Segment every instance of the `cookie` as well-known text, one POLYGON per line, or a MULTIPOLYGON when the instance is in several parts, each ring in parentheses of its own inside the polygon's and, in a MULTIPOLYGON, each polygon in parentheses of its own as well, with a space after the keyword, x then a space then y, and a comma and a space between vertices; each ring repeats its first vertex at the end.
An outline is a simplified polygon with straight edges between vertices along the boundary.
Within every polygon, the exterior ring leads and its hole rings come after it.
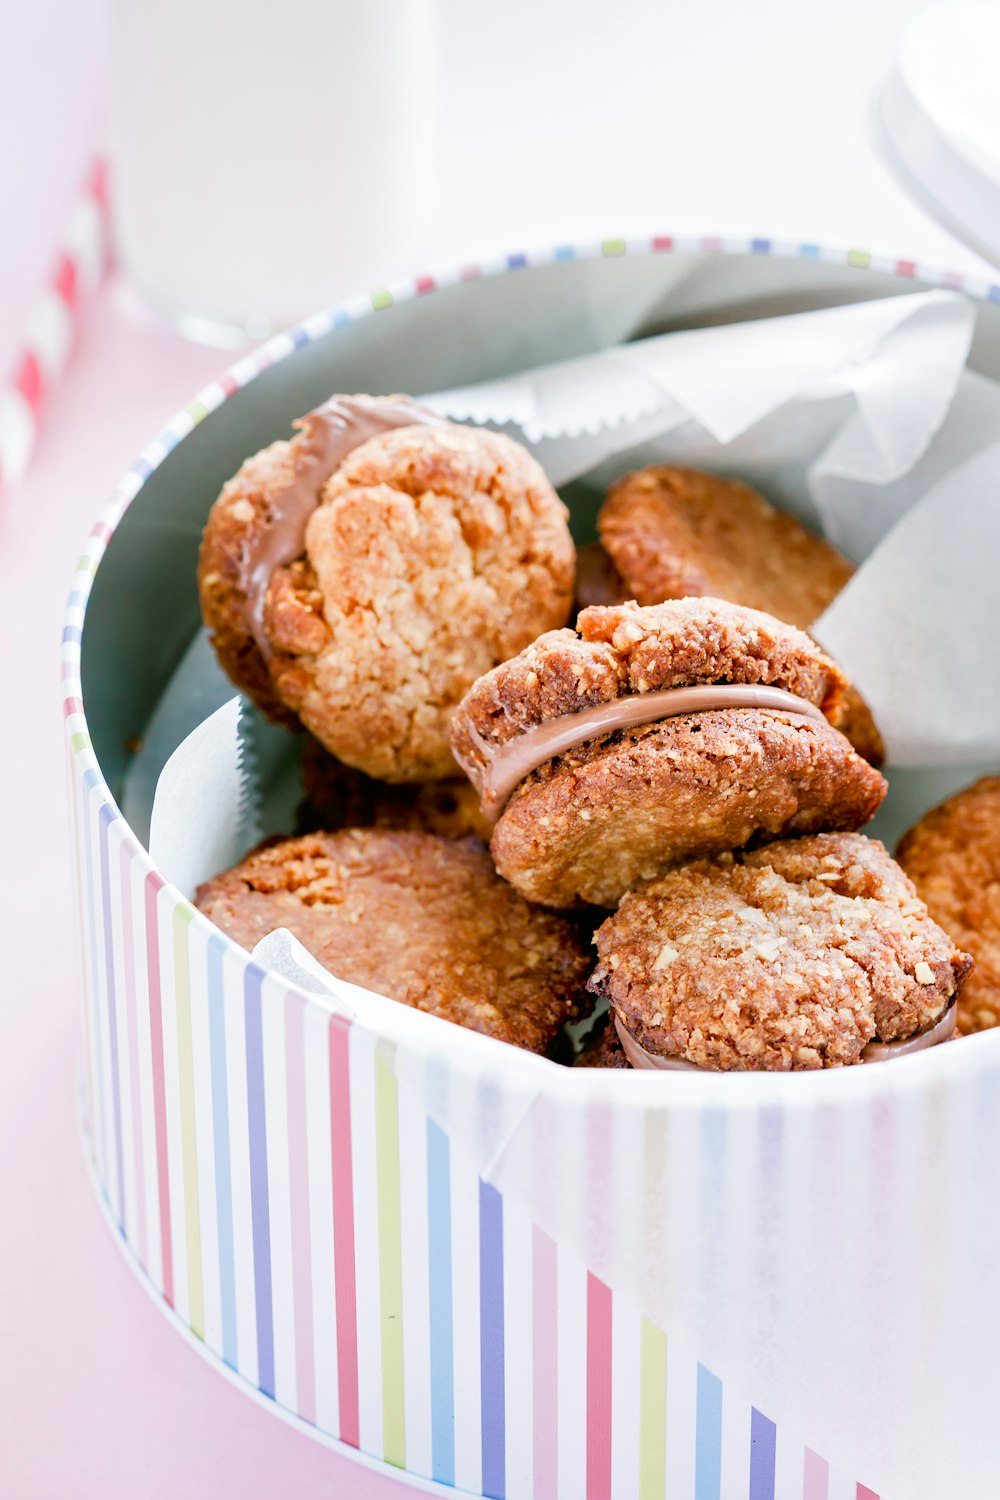
POLYGON ((828 833, 773 843, 759 850, 690 863, 643 885, 628 895, 596 933, 599 964, 589 988, 609 999, 624 1036, 652 1056, 716 1070, 791 1070, 857 1064, 870 1044, 902 1044, 921 1036, 935 1042, 954 1027, 953 1003, 973 963, 934 922, 909 879, 880 843, 855 833, 828 833))
POLYGON ((587 1035, 573 1062, 573 1066, 587 1068, 610 1068, 632 1070, 610 1012, 597 1021, 587 1035))
POLYGON ((567 919, 533 908, 496 875, 486 849, 474 840, 447 840, 423 833, 368 829, 309 835, 264 846, 199 889, 194 904, 222 930, 248 950, 275 928, 286 927, 333 975, 439 1017, 541 1054, 548 1050, 565 1022, 573 1017, 592 961, 567 919))
POLYGON ((963 1035, 1000 1025, 1000 776, 988 776, 961 791, 927 813, 901 841, 896 855, 936 921, 975 957, 975 967, 958 1005, 958 1026, 963 1035))
MULTIPOLYGON (((598 518, 598 528, 612 567, 620 575, 626 595, 645 605, 686 596, 713 596, 769 613, 802 629, 808 629, 853 576, 854 566, 840 552, 744 483, 692 469, 656 465, 630 474, 612 487, 598 518)), ((880 765, 885 749, 869 709, 855 689, 850 688, 838 725, 864 757, 880 765)))
POLYGON ((584 608, 596 605, 602 606, 624 603, 630 598, 630 593, 608 554, 599 542, 591 542, 577 549, 575 598, 574 607, 577 612, 584 608))
POLYGON ((224 670, 273 719, 305 725, 338 759, 375 777, 393 782, 430 780, 456 774, 446 735, 452 711, 468 687, 485 670, 521 649, 540 632, 565 622, 572 599, 574 556, 565 509, 534 458, 505 435, 446 423, 402 398, 335 397, 299 421, 297 434, 252 456, 226 485, 210 513, 201 545, 198 580, 203 617, 224 670))
POLYGON ((483 797, 484 811, 497 818, 490 845, 499 872, 531 900, 560 908, 583 901, 611 907, 634 885, 682 861, 797 832, 858 828, 873 815, 886 791, 884 780, 828 721, 840 714, 846 682, 838 667, 803 633, 767 615, 713 599, 690 598, 652 606, 591 607, 580 614, 576 629, 546 633, 517 657, 486 674, 467 693, 451 727, 455 756, 483 797))
POLYGON ((297 824, 299 832, 318 830, 330 831, 350 827, 375 827, 429 832, 448 838, 476 837, 485 842, 491 838, 492 826, 481 810, 478 794, 466 778, 458 776, 436 782, 393 784, 374 780, 334 759, 313 737, 304 734, 301 745, 301 770, 305 799, 299 810, 297 824))

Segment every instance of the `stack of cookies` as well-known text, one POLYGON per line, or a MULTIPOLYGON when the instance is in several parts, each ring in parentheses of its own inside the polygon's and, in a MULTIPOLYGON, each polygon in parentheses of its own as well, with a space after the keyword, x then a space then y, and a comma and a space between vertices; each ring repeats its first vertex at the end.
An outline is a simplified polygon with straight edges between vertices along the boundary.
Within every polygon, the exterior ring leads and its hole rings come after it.
MULTIPOLYGON (((949 1037, 971 958, 949 938, 885 848, 859 833, 885 797, 880 738, 868 707, 806 629, 850 577, 850 563, 744 485, 681 469, 646 469, 613 487, 599 521, 603 547, 577 559, 564 507, 535 460, 509 437, 442 421, 403 398, 335 397, 300 421, 296 435, 250 458, 223 490, 207 522, 198 573, 203 614, 223 668, 269 717, 302 730, 308 816, 298 837, 272 842, 200 889, 197 905, 245 947, 282 925, 336 975, 486 1034, 551 1056, 597 995, 601 1012, 578 1059, 582 1066, 801 1069, 888 1058, 949 1037), (571 626, 574 584, 583 607, 571 626)), ((925 866, 952 870, 937 835, 913 833, 907 866, 937 918, 975 952, 979 925, 950 907, 925 866)), ((1000 1015, 988 982, 975 999, 975 1016, 1000 1015)))

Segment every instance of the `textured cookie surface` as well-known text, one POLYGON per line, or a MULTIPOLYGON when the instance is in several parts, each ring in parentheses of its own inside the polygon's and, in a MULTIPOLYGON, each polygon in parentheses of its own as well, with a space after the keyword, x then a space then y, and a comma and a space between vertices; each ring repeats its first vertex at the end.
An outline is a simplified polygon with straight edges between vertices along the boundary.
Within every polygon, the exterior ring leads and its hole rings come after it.
POLYGON ((255 635, 244 579, 247 553, 274 522, 275 499, 295 468, 295 441, 277 444, 250 459, 220 495, 205 527, 199 570, 201 605, 223 667, 273 718, 298 718, 340 759, 386 781, 425 780, 454 773, 446 732, 452 709, 476 677, 567 617, 572 596, 574 556, 563 505, 528 452, 505 436, 447 424, 399 427, 371 438, 349 453, 324 486, 306 526, 304 555, 271 575, 263 611, 264 650, 255 635))
POLYGON ((453 722, 452 739, 457 757, 471 779, 476 783, 485 765, 483 746, 499 746, 538 724, 634 694, 707 683, 766 685, 783 689, 821 708, 830 719, 840 712, 846 681, 840 670, 806 634, 763 613, 715 599, 686 598, 644 608, 632 603, 583 609, 575 628, 544 633, 519 655, 488 672, 469 689, 453 722))
POLYGON ((546 1052, 564 1022, 574 1014, 591 961, 569 921, 534 909, 496 876, 485 848, 473 841, 452 841, 417 832, 353 830, 311 835, 266 846, 199 889, 195 905, 247 950, 276 927, 287 927, 331 973, 413 1007, 533 1051, 546 1052))
POLYGON ((576 899, 610 908, 634 885, 686 860, 789 834, 858 828, 874 814, 886 790, 883 778, 832 727, 797 715, 750 709, 692 714, 604 737, 549 761, 521 782, 494 829, 491 848, 499 872, 534 902, 565 908, 576 899))
MULTIPOLYGON (((611 488, 598 520, 603 545, 628 594, 643 605, 685 596, 714 596, 769 613, 804 630, 811 626, 848 582, 855 568, 840 552, 744 483, 692 469, 658 466, 632 473, 611 488)), ((862 754, 876 765, 884 758, 884 747, 868 706, 851 685, 837 724, 862 754)))
POLYGON ((599 963, 590 987, 607 996, 629 1032, 648 1050, 714 1069, 802 1069, 856 1063, 869 1040, 896 1041, 926 1030, 940 1017, 963 982, 972 962, 932 920, 909 879, 879 843, 856 834, 823 834, 773 844, 750 853, 691 863, 631 892, 597 932, 599 963))
POLYGON ((763 610, 804 629, 813 623, 849 580, 854 568, 844 556, 744 483, 691 469, 659 465, 630 474, 613 486, 597 521, 602 542, 632 597, 644 605, 691 595, 711 595, 763 610))
POLYGON ((897 856, 936 921, 975 958, 975 967, 958 1003, 958 1027, 965 1034, 1000 1025, 1000 776, 990 776, 955 794, 922 818, 900 843, 897 856))
POLYGON ((476 837, 488 843, 493 826, 481 811, 478 794, 469 781, 459 776, 432 782, 393 784, 376 780, 336 760, 312 736, 302 736, 301 765, 305 801, 298 811, 297 830, 334 830, 351 827, 374 827, 427 832, 449 838, 476 837))

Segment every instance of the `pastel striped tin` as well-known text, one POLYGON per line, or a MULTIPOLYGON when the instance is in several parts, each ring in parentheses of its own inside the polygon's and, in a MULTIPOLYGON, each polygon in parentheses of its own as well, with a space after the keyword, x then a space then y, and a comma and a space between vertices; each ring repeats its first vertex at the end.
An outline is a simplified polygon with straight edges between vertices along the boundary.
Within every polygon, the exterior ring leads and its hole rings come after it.
MULTIPOLYGON (((986 1277, 978 1242, 958 1245, 955 1224, 923 1206, 910 1166, 925 1182, 951 1181, 955 1205, 964 1189, 955 1163, 966 1163, 994 1215, 992 1143, 1000 1127, 990 1079, 1000 1079, 998 1051, 973 1046, 939 1085, 901 1064, 890 1085, 851 1080, 853 1114, 844 1118, 828 1084, 787 1111, 775 1079, 739 1096, 744 1129, 717 1088, 675 1114, 670 1093, 625 1102, 620 1082, 569 1075, 528 1113, 516 1149, 541 1163, 563 1141, 557 1175, 532 1198, 507 1190, 504 1166, 485 1177, 468 1145, 505 1082, 502 1062, 466 1077, 463 1057, 441 1044, 416 1062, 394 1038, 263 971, 166 884, 119 810, 88 730, 80 668, 94 578, 128 508, 162 463, 254 376, 362 321, 454 285, 566 262, 685 256, 777 257, 941 284, 946 278, 854 250, 660 237, 531 255, 375 291, 272 341, 194 399, 141 454, 88 539, 73 583, 63 640, 63 685, 85 992, 83 1108, 95 1179, 126 1254, 166 1313, 240 1383, 322 1440, 403 1472, 432 1491, 525 1500, 873 1500, 888 1493, 864 1460, 879 1449, 841 1425, 833 1445, 801 1424, 800 1374, 770 1369, 766 1394, 748 1387, 743 1357, 719 1362, 727 1337, 701 1309, 709 1350, 634 1296, 635 1287, 691 1278, 692 1302, 746 1285, 749 1305, 802 1296, 796 1273, 782 1269, 783 1243, 810 1244, 816 1205, 810 1151, 843 1166, 828 1192, 857 1189, 874 1245, 897 1247, 914 1234, 938 1236, 926 1250, 986 1277), (615 1184, 613 1203, 588 1198, 593 1174, 615 1184), (449 1131, 425 1100, 453 1093, 449 1131), (563 1194, 558 1227, 543 1205, 563 1194), (656 1262, 623 1281, 621 1267, 656 1262)), ((976 1459, 951 1494, 976 1497, 983 1463, 976 1459)), ((945 1330, 932 1349, 966 1355, 945 1330)), ((970 294, 998 302, 1000 287, 972 286, 970 294)))

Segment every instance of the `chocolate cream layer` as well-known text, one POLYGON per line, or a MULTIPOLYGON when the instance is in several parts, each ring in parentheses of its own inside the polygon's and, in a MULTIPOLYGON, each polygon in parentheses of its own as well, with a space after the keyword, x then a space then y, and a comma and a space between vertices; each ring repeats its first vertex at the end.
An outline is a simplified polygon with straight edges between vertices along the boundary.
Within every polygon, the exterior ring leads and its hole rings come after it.
POLYGON ((496 821, 517 785, 529 774, 554 757, 608 733, 691 713, 739 708, 767 709, 792 713, 826 723, 824 713, 811 702, 777 687, 748 685, 706 684, 625 695, 597 706, 552 718, 521 732, 502 745, 492 744, 469 725, 469 731, 483 759, 483 768, 476 776, 484 815, 496 821))
MULTIPOLYGON (((890 1042, 871 1041, 863 1048, 859 1060, 862 1064, 895 1060, 903 1056, 925 1050, 948 1040, 954 1035, 957 1019, 957 1002, 953 999, 940 1019, 930 1028, 912 1037, 890 1042)), ((624 1051, 632 1067, 641 1070, 693 1071, 697 1072, 726 1071, 706 1069, 682 1059, 649 1052, 631 1035, 615 1013, 614 1023, 624 1051)))
POLYGON ((352 451, 388 430, 416 425, 443 426, 443 419, 403 397, 335 396, 292 424, 299 430, 291 444, 294 472, 289 482, 268 494, 269 521, 247 545, 241 558, 241 589, 247 599, 247 626, 266 660, 273 655, 264 624, 268 589, 274 572, 304 556, 307 521, 318 506, 323 487, 352 451))

